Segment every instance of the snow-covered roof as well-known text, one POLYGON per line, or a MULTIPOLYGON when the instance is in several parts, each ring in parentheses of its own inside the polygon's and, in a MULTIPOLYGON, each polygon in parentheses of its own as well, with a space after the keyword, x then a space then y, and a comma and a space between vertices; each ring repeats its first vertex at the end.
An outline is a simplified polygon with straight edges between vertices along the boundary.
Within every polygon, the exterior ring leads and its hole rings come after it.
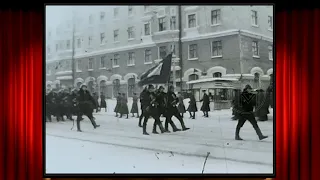
POLYGON ((238 81, 238 79, 234 78, 203 78, 205 79, 200 79, 187 82, 187 84, 193 84, 205 82, 220 81, 238 81))

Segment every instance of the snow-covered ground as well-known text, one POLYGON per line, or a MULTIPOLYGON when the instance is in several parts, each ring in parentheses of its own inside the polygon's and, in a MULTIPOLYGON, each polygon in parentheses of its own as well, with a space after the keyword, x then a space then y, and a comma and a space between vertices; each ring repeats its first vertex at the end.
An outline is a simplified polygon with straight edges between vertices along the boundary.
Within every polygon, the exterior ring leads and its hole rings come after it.
MULTIPOLYGON (((203 118, 201 112, 198 112, 196 119, 190 119, 186 113, 185 124, 192 129, 188 130, 190 131, 161 134, 156 135, 151 133, 153 123, 153 119, 149 119, 148 126, 149 137, 142 135, 142 129, 138 127, 138 119, 130 116, 129 119, 119 118, 114 117, 113 109, 115 105, 114 100, 108 100, 108 112, 95 113, 97 123, 102 126, 95 130, 87 118, 81 122, 82 133, 77 132, 75 127, 71 130, 73 122, 69 121, 60 123, 54 122, 46 124, 46 172, 49 173, 203 173, 225 173, 273 173, 273 121, 259 122, 259 126, 264 134, 269 136, 269 138, 259 142, 257 135, 248 121, 241 130, 240 134, 244 141, 234 141, 234 132, 237 121, 231 121, 231 110, 212 111, 209 118, 203 118), (208 157, 204 167, 205 160, 208 153, 210 153, 208 157)), ((177 126, 181 127, 179 121, 174 119, 177 126)), ((272 109, 269 118, 272 119, 272 109)), ((129 101, 129 110, 132 103, 129 101)))

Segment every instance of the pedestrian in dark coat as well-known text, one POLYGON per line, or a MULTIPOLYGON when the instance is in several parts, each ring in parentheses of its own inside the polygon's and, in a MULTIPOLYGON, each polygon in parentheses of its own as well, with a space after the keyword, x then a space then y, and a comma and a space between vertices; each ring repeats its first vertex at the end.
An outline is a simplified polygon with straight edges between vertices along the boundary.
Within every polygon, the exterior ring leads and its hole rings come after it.
POLYGON ((186 111, 184 104, 184 98, 181 94, 181 92, 178 92, 178 103, 179 101, 178 107, 179 113, 180 113, 183 118, 184 116, 184 114, 186 111))
POLYGON ((93 97, 96 102, 95 103, 95 107, 94 107, 96 111, 96 113, 99 112, 99 101, 98 103, 99 96, 96 91, 95 93, 94 91, 93 96, 93 97))
POLYGON ((60 89, 58 92, 56 99, 57 106, 57 110, 56 115, 58 123, 60 121, 65 121, 64 119, 64 115, 66 115, 65 102, 65 94, 63 89, 60 89))
POLYGON ((100 99, 100 111, 101 109, 101 108, 105 108, 105 112, 107 112, 107 106, 105 98, 106 100, 106 98, 104 94, 102 93, 101 92, 100 99))
POLYGON ((187 109, 188 113, 189 111, 190 117, 190 118, 195 119, 195 112, 196 112, 198 111, 195 98, 193 93, 190 92, 189 94, 190 102, 189 100, 189 105, 187 109))
POLYGON ((116 113, 116 117, 118 117, 118 113, 120 113, 120 107, 121 103, 120 103, 122 96, 121 98, 121 93, 118 93, 118 96, 116 98, 116 102, 117 100, 116 105, 114 111, 116 113))
POLYGON ((149 102, 145 101, 149 98, 148 95, 148 89, 146 85, 145 87, 141 93, 140 94, 140 102, 141 110, 141 114, 139 118, 139 121, 138 126, 141 127, 142 127, 142 120, 144 117, 144 109, 146 108, 146 104, 144 104, 149 102))
POLYGON ((74 121, 73 120, 72 115, 73 105, 72 98, 72 94, 70 90, 69 89, 65 89, 64 92, 65 96, 64 94, 64 107, 66 111, 66 115, 67 119, 74 121))
POLYGON ((251 97, 254 96, 255 96, 255 92, 253 92, 251 86, 247 84, 244 90, 241 94, 240 100, 241 106, 242 107, 240 112, 239 113, 239 118, 238 123, 236 128, 235 137, 236 140, 243 140, 239 135, 241 127, 243 127, 244 123, 248 120, 252 125, 256 132, 260 140, 267 138, 269 136, 264 136, 261 131, 258 125, 254 115, 253 108, 255 104, 251 101, 249 101, 255 97, 251 97))
POLYGON ((257 91, 257 99, 256 97, 257 102, 255 108, 255 114, 259 121, 266 121, 268 120, 269 108, 269 98, 268 100, 267 95, 264 91, 264 90, 261 89, 257 91))
POLYGON ((80 89, 78 93, 79 93, 77 101, 78 102, 79 112, 77 116, 77 131, 81 132, 82 131, 80 127, 80 121, 82 120, 82 116, 85 115, 88 117, 92 124, 94 128, 100 127, 100 125, 97 125, 93 116, 93 113, 94 107, 98 106, 94 103, 96 103, 95 99, 92 97, 90 93, 87 89, 87 85, 83 84, 82 84, 80 89))
POLYGON ((138 115, 135 117, 139 118, 138 105, 138 97, 136 93, 133 93, 133 100, 131 109, 130 113, 132 113, 132 116, 133 118, 135 113, 138 115))
POLYGON ((183 119, 177 108, 177 104, 179 101, 179 100, 175 94, 174 91, 174 86, 169 86, 167 94, 166 105, 166 117, 165 126, 165 130, 169 132, 168 128, 169 122, 174 132, 176 131, 180 131, 181 130, 177 128, 172 120, 172 118, 173 116, 177 118, 180 121, 181 125, 183 131, 190 129, 185 126, 183 119))
POLYGON ((204 92, 203 98, 199 101, 202 102, 203 102, 201 107, 201 111, 203 111, 204 115, 204 117, 209 117, 208 114, 208 113, 210 110, 210 101, 209 97, 206 93, 206 90, 202 90, 203 94, 204 92))
POLYGON ((52 90, 51 89, 47 89, 46 100, 46 119, 50 122, 52 122, 52 116, 54 113, 54 107, 55 109, 53 98, 54 98, 54 94, 52 90))
POLYGON ((122 96, 120 100, 120 111, 119 109, 120 113, 120 118, 124 115, 126 114, 126 116, 127 114, 126 119, 128 119, 129 110, 128 109, 128 104, 127 106, 128 101, 125 93, 122 93, 122 96))

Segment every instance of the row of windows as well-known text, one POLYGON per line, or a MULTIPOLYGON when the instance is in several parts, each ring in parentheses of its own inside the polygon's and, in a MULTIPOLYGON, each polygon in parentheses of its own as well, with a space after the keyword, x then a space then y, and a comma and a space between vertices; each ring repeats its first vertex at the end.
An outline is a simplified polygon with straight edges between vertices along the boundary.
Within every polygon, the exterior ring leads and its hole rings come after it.
MULTIPOLYGON (((177 29, 177 27, 176 16, 170 16, 170 18, 164 17, 162 17, 158 18, 158 30, 159 32, 169 30, 167 29, 173 30, 177 29), (167 24, 167 20, 169 19, 170 24, 169 22, 170 27, 168 29, 167 24)), ((211 10, 211 25, 217 25, 221 24, 221 9, 211 10)), ((187 17, 187 26, 188 28, 192 28, 197 27, 197 15, 198 14, 194 13, 193 14, 189 14, 187 17)), ((258 27, 259 23, 258 22, 258 12, 252 9, 251 14, 252 25, 258 27)), ((151 26, 150 22, 148 22, 144 24, 143 33, 144 36, 148 36, 151 35, 151 26)), ((132 27, 128 27, 127 31, 129 40, 135 38, 135 26, 130 26, 132 27)), ((115 42, 119 42, 119 29, 115 29, 114 31, 113 29, 113 41, 115 42)), ((272 16, 268 16, 268 29, 271 30, 273 29, 273 18, 272 16)), ((106 43, 105 33, 103 32, 101 33, 100 34, 100 44, 102 44, 106 43)), ((93 42, 93 37, 92 35, 88 37, 88 45, 91 46, 93 42)), ((100 20, 104 20, 105 16, 105 12, 101 12, 100 16, 100 20)), ((89 15, 89 23, 93 23, 93 15, 89 15)), ((80 48, 81 46, 81 40, 77 40, 77 47, 80 48)), ((62 45, 56 45, 56 50, 61 49, 62 45)), ((69 46, 67 43, 66 49, 70 49, 70 40, 68 40, 69 44, 69 46)), ((118 8, 114 8, 116 15, 118 12, 118 8)), ((127 8, 132 12, 132 5, 127 8)))

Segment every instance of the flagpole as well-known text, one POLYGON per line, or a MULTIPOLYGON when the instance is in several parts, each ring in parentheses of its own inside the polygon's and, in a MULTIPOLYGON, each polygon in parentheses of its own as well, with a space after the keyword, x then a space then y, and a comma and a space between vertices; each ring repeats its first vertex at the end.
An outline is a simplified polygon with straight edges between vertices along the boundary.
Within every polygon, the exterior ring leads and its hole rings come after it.
POLYGON ((240 79, 239 77, 240 85, 240 89, 241 91, 243 87, 242 86, 242 77, 243 69, 242 65, 243 67, 242 59, 243 55, 242 46, 241 31, 239 28, 238 39, 239 37, 239 44, 240 56, 240 60, 239 58, 240 62, 239 61, 240 65, 240 79))

